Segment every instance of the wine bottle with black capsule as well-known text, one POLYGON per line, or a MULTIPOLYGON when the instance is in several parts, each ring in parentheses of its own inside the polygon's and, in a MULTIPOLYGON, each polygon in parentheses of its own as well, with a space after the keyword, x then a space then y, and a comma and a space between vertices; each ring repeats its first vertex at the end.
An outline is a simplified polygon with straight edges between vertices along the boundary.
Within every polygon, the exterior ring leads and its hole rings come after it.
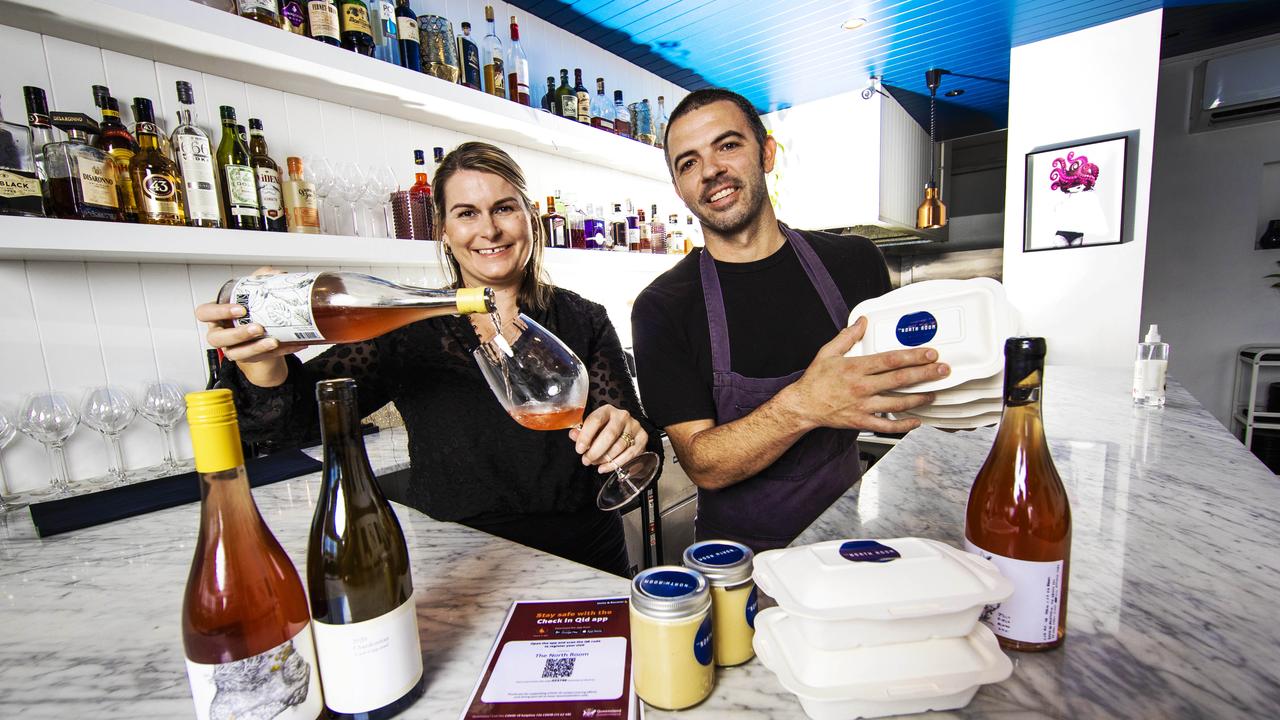
POLYGON ((220 107, 223 131, 217 154, 218 164, 222 175, 224 207, 228 227, 237 229, 262 230, 262 214, 255 173, 252 164, 252 156, 238 129, 234 107, 224 105, 220 107))
POLYGON ((308 547, 307 578, 325 701, 332 717, 344 720, 380 720, 398 715, 423 693, 424 677, 410 562, 406 541, 395 513, 376 482, 367 457, 361 433, 356 383, 351 378, 320 381, 316 387, 323 447, 323 471, 308 547))
POLYGON ((994 444, 971 489, 966 512, 965 549, 990 560, 1014 583, 1014 595, 997 606, 988 607, 981 616, 1005 649, 1025 651, 1049 650, 1060 645, 1065 638, 1072 522, 1068 496, 1051 457, 1043 427, 1041 411, 1046 341, 1038 337, 1011 337, 1005 343, 1004 408, 994 444))

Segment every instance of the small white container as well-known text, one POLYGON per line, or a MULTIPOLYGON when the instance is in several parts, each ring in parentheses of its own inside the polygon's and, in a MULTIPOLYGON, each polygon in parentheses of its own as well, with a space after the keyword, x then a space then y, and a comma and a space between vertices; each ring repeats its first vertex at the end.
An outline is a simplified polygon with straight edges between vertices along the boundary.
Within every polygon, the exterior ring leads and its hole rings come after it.
POLYGON ((757 615, 757 631, 754 642, 758 659, 776 675, 782 687, 796 695, 807 715, 814 720, 847 720, 962 708, 970 702, 981 685, 1003 681, 1011 675, 1012 663, 1000 650, 996 638, 985 625, 976 624, 966 636, 891 645, 825 651, 808 645, 794 627, 798 621, 779 608, 768 608, 757 615))
POLYGON ((818 649, 832 650, 962 636, 970 634, 984 606, 1005 600, 1013 594, 1013 584, 989 561, 937 541, 917 537, 883 540, 838 540, 763 552, 756 556, 754 574, 757 585, 791 616, 807 643, 818 649))
POLYGON ((945 378, 905 388, 906 392, 928 392, 950 388, 975 379, 986 378, 1001 372, 1004 362, 1002 350, 1005 338, 1017 333, 1017 313, 1010 307, 1002 285, 989 277, 965 280, 936 280, 910 284, 879 297, 863 301, 852 310, 849 319, 850 325, 863 315, 869 319, 865 335, 845 356, 852 357, 923 346, 937 349, 940 361, 951 366, 951 373, 945 378))

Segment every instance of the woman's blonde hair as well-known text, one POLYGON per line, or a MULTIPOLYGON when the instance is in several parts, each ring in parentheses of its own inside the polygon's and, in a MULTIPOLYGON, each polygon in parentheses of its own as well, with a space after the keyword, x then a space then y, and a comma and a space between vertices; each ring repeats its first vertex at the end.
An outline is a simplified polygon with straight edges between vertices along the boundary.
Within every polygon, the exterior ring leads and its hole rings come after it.
POLYGON ((441 235, 442 265, 449 270, 451 287, 460 287, 462 282, 460 266, 443 241, 443 230, 447 209, 446 190, 448 181, 460 171, 470 170, 497 175, 516 188, 519 201, 531 222, 531 252, 518 290, 518 300, 522 307, 532 309, 545 309, 549 303, 552 286, 543 271, 544 247, 541 224, 529 197, 524 173, 516 162, 502 149, 487 143, 471 141, 461 144, 446 156, 436 170, 433 182, 433 202, 436 225, 441 235))

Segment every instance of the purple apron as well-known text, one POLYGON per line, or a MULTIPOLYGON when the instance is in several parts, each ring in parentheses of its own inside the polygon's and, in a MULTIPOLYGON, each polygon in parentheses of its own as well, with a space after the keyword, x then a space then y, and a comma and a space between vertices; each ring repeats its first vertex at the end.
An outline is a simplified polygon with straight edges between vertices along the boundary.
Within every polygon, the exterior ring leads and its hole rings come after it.
MULTIPOLYGON (((855 431, 820 427, 804 435, 771 465, 755 476, 728 487, 716 490, 699 489, 695 531, 697 539, 728 539, 743 543, 758 552, 786 546, 862 476, 855 431)), ((744 417, 802 376, 803 370, 778 378, 750 378, 731 372, 729 336, 724 303, 714 259, 703 249, 699 262, 710 334, 716 423, 722 425, 744 417)), ((844 328, 849 310, 836 285, 810 245, 797 232, 779 224, 829 313, 835 333, 844 328)))

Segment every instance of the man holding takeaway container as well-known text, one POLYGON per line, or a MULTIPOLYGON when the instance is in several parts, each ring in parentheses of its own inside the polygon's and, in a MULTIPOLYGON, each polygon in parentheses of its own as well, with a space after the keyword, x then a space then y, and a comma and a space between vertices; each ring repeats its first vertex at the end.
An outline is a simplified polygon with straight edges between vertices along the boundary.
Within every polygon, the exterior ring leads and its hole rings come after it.
POLYGON ((892 421, 878 414, 912 409, 932 401, 930 394, 892 395, 888 392, 947 375, 949 370, 932 349, 918 348, 854 358, 843 357, 867 329, 865 317, 845 328, 851 307, 891 290, 888 274, 881 252, 865 238, 793 230, 776 220, 764 179, 773 168, 777 147, 747 99, 723 89, 704 89, 688 95, 670 115, 665 142, 666 161, 676 192, 701 222, 706 244, 655 280, 637 297, 632 316, 641 397, 651 419, 667 431, 682 467, 698 487, 697 537, 737 540, 759 551, 786 546, 861 476, 856 439, 859 430, 904 432, 920 425, 916 420, 892 421))

